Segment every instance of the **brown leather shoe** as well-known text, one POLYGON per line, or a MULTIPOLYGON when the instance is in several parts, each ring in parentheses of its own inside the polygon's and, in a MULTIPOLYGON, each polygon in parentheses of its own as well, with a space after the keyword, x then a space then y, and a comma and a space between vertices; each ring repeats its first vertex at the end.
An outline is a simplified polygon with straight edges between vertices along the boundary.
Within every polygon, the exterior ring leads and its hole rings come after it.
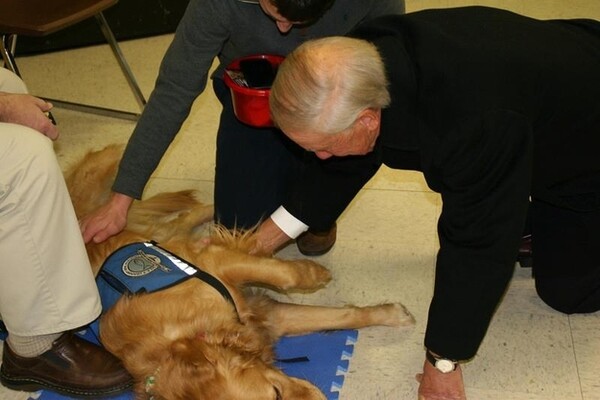
POLYGON ((328 252, 333 246, 335 244, 337 227, 335 223, 330 230, 322 232, 317 232, 309 230, 300 235, 296 240, 297 246, 299 250, 303 255, 310 256, 319 256, 328 252))
POLYGON ((45 389, 71 397, 84 398, 93 398, 104 397, 118 394, 131 388, 133 383, 132 379, 118 359, 106 350, 87 341, 69 332, 62 335, 54 342, 51 349, 37 357, 22 357, 14 353, 5 341, 3 349, 2 364, 0 368, 0 382, 5 386, 13 390, 34 391, 45 389))

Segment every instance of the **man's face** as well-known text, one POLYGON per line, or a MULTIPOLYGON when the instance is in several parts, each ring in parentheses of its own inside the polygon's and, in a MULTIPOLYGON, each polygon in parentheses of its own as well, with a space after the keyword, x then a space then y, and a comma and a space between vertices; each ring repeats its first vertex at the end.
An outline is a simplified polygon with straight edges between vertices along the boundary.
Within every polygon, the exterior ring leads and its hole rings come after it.
POLYGON ((310 132, 285 132, 286 136, 306 150, 314 152, 317 157, 324 160, 334 156, 340 157, 354 155, 365 155, 373 150, 379 133, 380 110, 365 110, 354 123, 347 129, 341 132, 333 134, 325 134, 310 132))
POLYGON ((299 25, 303 23, 300 21, 289 21, 279 13, 276 7, 272 4, 270 0, 258 0, 258 3, 262 9, 264 13, 274 21, 276 25, 280 32, 285 33, 290 31, 294 25, 299 25))

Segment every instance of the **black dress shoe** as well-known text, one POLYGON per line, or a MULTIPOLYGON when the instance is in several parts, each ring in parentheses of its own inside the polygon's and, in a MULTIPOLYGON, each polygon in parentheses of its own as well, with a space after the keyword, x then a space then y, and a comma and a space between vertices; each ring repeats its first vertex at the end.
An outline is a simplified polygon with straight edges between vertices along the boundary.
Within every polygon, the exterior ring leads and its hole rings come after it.
POLYGON ((296 240, 297 247, 302 254, 308 256, 319 256, 328 252, 333 246, 335 244, 337 227, 335 223, 330 230, 322 232, 317 232, 309 230, 300 235, 296 240))
POLYGON ((532 267, 532 235, 526 235, 522 237, 521 242, 518 253, 517 260, 522 268, 528 268, 532 267))
POLYGON ((22 357, 14 353, 5 341, 3 349, 2 364, 0 368, 0 382, 9 389, 26 391, 49 390, 71 397, 82 398, 100 398, 118 394, 130 389, 133 383, 132 379, 118 359, 106 350, 87 341, 69 332, 64 334, 55 341, 51 349, 36 357, 22 357))

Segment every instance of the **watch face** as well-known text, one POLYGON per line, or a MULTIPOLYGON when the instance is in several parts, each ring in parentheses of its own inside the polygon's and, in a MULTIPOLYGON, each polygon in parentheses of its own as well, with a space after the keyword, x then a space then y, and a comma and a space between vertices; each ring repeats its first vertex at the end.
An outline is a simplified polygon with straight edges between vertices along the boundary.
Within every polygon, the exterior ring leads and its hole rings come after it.
POLYGON ((454 371, 455 367, 455 365, 452 361, 445 359, 437 359, 435 365, 436 369, 443 373, 448 373, 454 371))

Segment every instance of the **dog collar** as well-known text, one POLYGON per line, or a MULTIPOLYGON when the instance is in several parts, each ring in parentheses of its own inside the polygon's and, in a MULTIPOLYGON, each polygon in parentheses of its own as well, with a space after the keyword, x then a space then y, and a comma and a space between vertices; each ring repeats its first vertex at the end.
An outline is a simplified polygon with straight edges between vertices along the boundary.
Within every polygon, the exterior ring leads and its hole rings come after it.
POLYGON ((154 394, 153 391, 154 385, 155 387, 157 377, 160 371, 160 367, 158 367, 155 371, 153 375, 146 377, 145 384, 145 393, 149 396, 148 400, 155 400, 154 394))

